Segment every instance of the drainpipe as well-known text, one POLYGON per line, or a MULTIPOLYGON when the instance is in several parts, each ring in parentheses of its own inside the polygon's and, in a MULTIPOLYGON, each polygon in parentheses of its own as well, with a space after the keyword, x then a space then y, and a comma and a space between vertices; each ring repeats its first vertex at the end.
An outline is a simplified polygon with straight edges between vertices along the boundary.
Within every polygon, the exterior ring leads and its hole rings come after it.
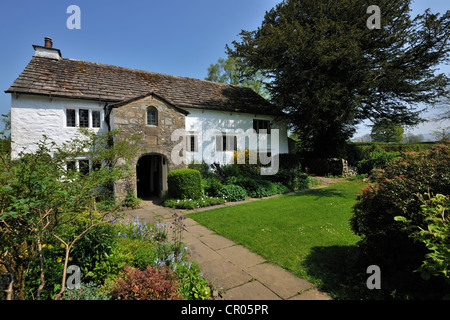
POLYGON ((105 121, 107 125, 108 129, 108 133, 109 132, 111 131, 110 116, 111 112, 111 108, 109 108, 108 103, 107 101, 104 107, 105 121))

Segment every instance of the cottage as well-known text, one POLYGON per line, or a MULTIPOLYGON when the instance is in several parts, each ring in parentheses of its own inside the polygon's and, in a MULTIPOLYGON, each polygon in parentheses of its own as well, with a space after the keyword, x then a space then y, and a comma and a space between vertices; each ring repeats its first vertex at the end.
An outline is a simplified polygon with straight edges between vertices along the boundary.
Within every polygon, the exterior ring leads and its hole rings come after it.
MULTIPOLYGON (((288 152, 287 127, 273 105, 248 88, 194 79, 71 59, 63 58, 60 50, 53 47, 52 40, 46 37, 44 46, 33 45, 35 54, 23 71, 6 92, 11 94, 11 123, 12 157, 16 158, 20 152, 33 152, 38 141, 45 135, 59 143, 72 139, 78 135, 77 127, 85 127, 97 132, 119 128, 122 135, 141 134, 143 152, 135 157, 136 173, 139 183, 135 186, 138 197, 160 196, 167 188, 167 173, 171 170, 183 167, 192 161, 212 163, 232 163, 234 151, 246 148, 260 152, 268 152, 272 156, 288 152)), ((119 197, 124 192, 119 187, 115 192, 119 197)), ((90 159, 81 159, 85 164, 90 159)))

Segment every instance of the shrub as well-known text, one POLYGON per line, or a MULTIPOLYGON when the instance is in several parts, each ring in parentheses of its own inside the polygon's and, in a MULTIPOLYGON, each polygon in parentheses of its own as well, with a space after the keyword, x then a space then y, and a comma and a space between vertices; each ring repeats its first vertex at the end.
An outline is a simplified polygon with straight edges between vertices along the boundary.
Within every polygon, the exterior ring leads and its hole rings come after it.
POLYGON ((82 283, 79 289, 66 289, 63 294, 63 300, 109 300, 110 296, 106 294, 100 289, 94 283, 90 282, 86 284, 82 283))
POLYGON ((182 199, 197 199, 201 197, 201 175, 198 170, 188 169, 177 169, 169 172, 168 175, 168 188, 169 196, 173 198, 182 199))
POLYGON ((266 180, 257 180, 257 186, 258 186, 255 192, 255 197, 262 198, 262 197, 266 197, 277 194, 278 192, 276 185, 270 181, 266 180))
POLYGON ((222 168, 223 175, 224 179, 225 180, 230 177, 236 177, 240 176, 240 173, 238 168, 232 165, 223 165, 222 168))
POLYGON ((180 300, 182 296, 177 290, 179 286, 177 282, 178 278, 174 275, 172 270, 168 268, 163 268, 159 269, 149 266, 143 271, 126 266, 124 266, 124 271, 122 276, 118 278, 117 283, 113 288, 112 297, 116 299, 131 300, 180 300))
POLYGON ((127 193, 126 197, 122 200, 121 205, 132 209, 137 209, 141 203, 142 201, 139 197, 138 199, 134 193, 127 193))
POLYGON ((390 162, 402 154, 394 151, 390 152, 379 149, 375 149, 377 150, 371 152, 368 157, 362 160, 357 163, 358 173, 362 174, 366 174, 370 173, 372 169, 382 169, 387 166, 390 162))
MULTIPOLYGON (((255 179, 248 177, 239 177, 235 178, 234 177, 227 179, 228 183, 232 182, 232 184, 242 187, 246 192, 249 197, 256 198, 266 197, 280 193, 279 190, 279 186, 275 183, 268 180, 259 179, 255 179)), ((281 189, 285 192, 285 187, 281 189)))
POLYGON ((427 226, 426 228, 414 224, 409 220, 402 216, 395 217, 395 221, 402 221, 405 225, 404 229, 412 239, 425 245, 427 249, 427 253, 425 259, 420 267, 417 271, 421 272, 422 279, 428 280, 432 276, 442 277, 450 285, 450 241, 450 217, 447 211, 450 207, 450 197, 438 194, 433 197, 429 194, 425 194, 429 199, 425 199, 422 195, 419 195, 420 200, 423 204, 421 206, 421 213, 427 226))
POLYGON ((80 266, 82 274, 85 282, 93 281, 98 285, 104 278, 93 270, 104 261, 106 261, 117 245, 117 237, 113 226, 109 223, 100 225, 92 229, 88 232, 76 243, 72 251, 73 263, 80 266))
POLYGON ((281 183, 277 182, 275 183, 274 184, 274 185, 276 189, 276 194, 282 194, 290 192, 290 189, 281 183))
POLYGON ((259 187, 258 184, 255 179, 248 177, 237 177, 236 179, 232 179, 230 180, 235 182, 233 184, 240 186, 244 189, 245 189, 249 197, 257 197, 257 191, 259 187))
MULTIPOLYGON (((152 265, 154 262, 158 257, 158 251, 153 244, 148 246, 144 246, 138 249, 135 253, 136 261, 136 265, 139 269, 143 271, 148 267, 146 266, 152 265)), ((165 242, 159 242, 158 246, 163 243, 165 242)))
POLYGON ((308 175, 302 172, 298 169, 280 169, 272 178, 273 181, 278 182, 282 184, 292 191, 300 190, 309 188, 310 179, 308 175))
POLYGON ((163 204, 163 206, 172 208, 181 209, 193 209, 215 205, 221 204, 225 203, 225 199, 222 197, 212 197, 204 196, 203 198, 197 199, 166 199, 163 204))
POLYGON ((238 151, 234 151, 234 160, 233 164, 236 169, 237 167, 240 173, 241 174, 245 176, 254 176, 260 173, 260 165, 258 165, 259 161, 259 154, 255 151, 251 151, 248 149, 244 149, 246 150, 238 151), (250 164, 250 157, 255 158, 256 158, 256 164, 250 164))
POLYGON ((188 169, 198 170, 203 178, 205 178, 209 176, 210 174, 209 169, 209 165, 204 161, 200 164, 192 162, 193 163, 188 164, 188 169))
POLYGON ((224 185, 221 190, 221 192, 226 199, 228 201, 233 202, 245 200, 247 196, 247 193, 245 189, 240 186, 236 185, 224 185))
POLYGON ((217 197, 221 195, 222 184, 219 178, 215 176, 214 176, 206 178, 202 182, 203 187, 204 185, 204 190, 205 194, 211 197, 217 197))
POLYGON ((177 264, 177 266, 175 270, 175 274, 179 276, 180 280, 180 287, 178 290, 183 296, 184 299, 191 300, 209 300, 211 297, 211 292, 207 280, 203 278, 199 268, 196 263, 188 262, 182 262, 181 264, 177 264))
POLYGON ((394 160, 384 169, 379 171, 374 177, 374 182, 365 187, 357 199, 350 222, 352 230, 358 235, 362 237, 359 246, 370 256, 379 258, 383 261, 394 263, 403 263, 415 266, 423 255, 425 249, 423 245, 414 243, 403 229, 403 224, 393 219, 397 216, 402 216, 416 225, 427 228, 421 210, 421 203, 414 195, 418 193, 422 194, 427 193, 450 195, 450 149, 448 144, 436 146, 428 151, 417 153, 406 153, 403 158, 394 160))

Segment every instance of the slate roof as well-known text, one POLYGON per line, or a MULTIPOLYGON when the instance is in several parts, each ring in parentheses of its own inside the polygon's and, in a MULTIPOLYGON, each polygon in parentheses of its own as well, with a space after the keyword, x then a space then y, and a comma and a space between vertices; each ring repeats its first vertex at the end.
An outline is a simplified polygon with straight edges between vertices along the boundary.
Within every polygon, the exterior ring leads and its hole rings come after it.
POLYGON ((50 95, 54 97, 61 97, 103 101, 111 104, 134 99, 140 96, 144 96, 152 92, 162 97, 174 105, 181 108, 185 107, 257 114, 278 114, 275 107, 256 93, 252 89, 190 78, 163 74, 65 58, 57 60, 34 56, 6 93, 21 93, 43 95, 50 95))

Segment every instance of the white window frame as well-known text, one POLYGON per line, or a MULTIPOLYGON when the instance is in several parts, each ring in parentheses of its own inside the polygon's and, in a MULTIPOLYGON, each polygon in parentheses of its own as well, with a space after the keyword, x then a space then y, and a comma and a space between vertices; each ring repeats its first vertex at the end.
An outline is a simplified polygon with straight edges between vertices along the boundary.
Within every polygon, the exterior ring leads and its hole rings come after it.
POLYGON ((65 116, 64 123, 64 127, 67 128, 79 128, 80 126, 80 119, 79 114, 80 110, 88 110, 88 126, 83 128, 96 129, 102 129, 103 125, 104 118, 104 114, 103 109, 92 108, 86 107, 66 107, 64 111, 65 116), (75 110, 75 126, 67 126, 68 109, 69 110, 75 110), (98 111, 100 114, 100 127, 93 127, 93 111, 98 111))
MULTIPOLYGON (((66 159, 65 164, 65 168, 67 172, 68 168, 68 162, 74 162, 75 164, 75 170, 78 171, 80 170, 80 161, 89 161, 89 172, 93 172, 92 171, 94 168, 93 163, 94 165, 94 161, 92 159, 88 158, 76 158, 74 159, 66 159)), ((103 164, 100 165, 103 166, 103 164)))

